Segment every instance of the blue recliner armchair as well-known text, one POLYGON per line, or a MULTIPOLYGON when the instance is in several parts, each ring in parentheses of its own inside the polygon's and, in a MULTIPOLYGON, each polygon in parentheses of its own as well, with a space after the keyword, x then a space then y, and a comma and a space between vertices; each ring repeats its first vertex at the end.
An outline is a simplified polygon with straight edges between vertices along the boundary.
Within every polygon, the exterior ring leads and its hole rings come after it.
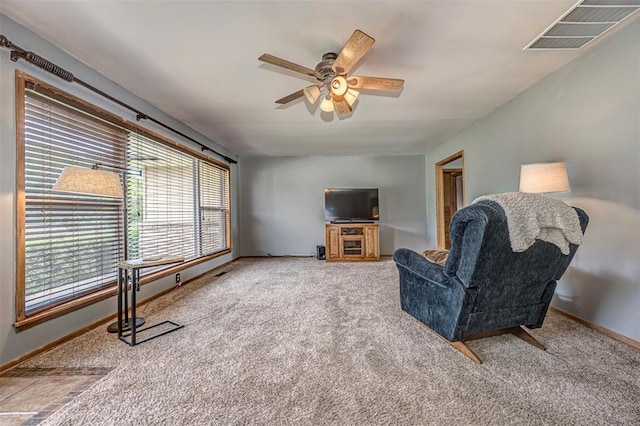
MULTIPOLYGON (((540 348, 545 348, 520 326, 537 329, 542 326, 558 280, 564 273, 576 252, 577 245, 569 244, 569 255, 563 255, 558 247, 550 243, 538 240, 522 253, 512 251, 505 212, 496 202, 484 200, 474 203, 456 212, 452 219, 450 228, 451 250, 444 266, 430 262, 423 255, 408 249, 395 250, 394 257, 400 276, 400 296, 402 309, 442 337, 453 346, 475 362, 480 363, 480 359, 465 345, 465 341, 509 332, 540 348)), ((583 234, 589 218, 583 210, 575 207, 583 234)))

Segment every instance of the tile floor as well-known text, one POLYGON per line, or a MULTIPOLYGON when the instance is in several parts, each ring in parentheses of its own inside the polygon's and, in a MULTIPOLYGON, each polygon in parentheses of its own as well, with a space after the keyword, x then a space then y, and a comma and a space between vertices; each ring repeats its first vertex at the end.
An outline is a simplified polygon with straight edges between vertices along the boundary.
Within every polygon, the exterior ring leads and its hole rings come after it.
POLYGON ((21 425, 26 426, 37 425, 50 415, 110 372, 112 368, 15 368, 0 375, 0 426, 6 426, 21 425))

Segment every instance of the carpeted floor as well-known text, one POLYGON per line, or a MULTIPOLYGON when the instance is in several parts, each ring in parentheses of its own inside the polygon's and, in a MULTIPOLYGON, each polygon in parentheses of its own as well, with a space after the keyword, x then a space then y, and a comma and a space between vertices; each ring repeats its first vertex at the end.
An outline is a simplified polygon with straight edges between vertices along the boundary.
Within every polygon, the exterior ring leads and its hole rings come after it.
POLYGON ((24 367, 115 367, 110 373, 52 415, 43 424, 57 425, 236 424, 414 424, 533 425, 540 424, 611 425, 640 423, 640 352, 552 312, 541 329, 531 331, 548 349, 540 351, 509 334, 468 343, 484 362, 477 366, 400 310, 397 272, 393 261, 361 264, 331 264, 312 259, 278 258, 270 259, 241 259, 228 266, 225 275, 204 277, 146 305, 141 314, 150 323, 169 318, 185 324, 184 328, 131 348, 100 327, 28 362, 24 367))

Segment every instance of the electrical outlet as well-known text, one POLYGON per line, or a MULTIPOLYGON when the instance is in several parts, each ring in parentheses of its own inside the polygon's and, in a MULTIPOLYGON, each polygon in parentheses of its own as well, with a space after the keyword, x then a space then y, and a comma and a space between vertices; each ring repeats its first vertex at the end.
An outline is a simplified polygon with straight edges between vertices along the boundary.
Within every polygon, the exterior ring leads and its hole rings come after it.
POLYGON ((175 282, 178 284, 180 284, 181 280, 180 273, 176 273, 175 278, 175 282))

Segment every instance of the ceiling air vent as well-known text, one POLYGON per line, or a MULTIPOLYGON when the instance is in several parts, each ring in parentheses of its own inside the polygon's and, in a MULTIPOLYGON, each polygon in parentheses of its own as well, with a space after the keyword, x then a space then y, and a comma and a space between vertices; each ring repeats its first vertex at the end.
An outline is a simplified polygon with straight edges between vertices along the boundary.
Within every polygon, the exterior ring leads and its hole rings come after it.
POLYGON ((541 34, 523 49, 580 49, 605 33, 617 24, 640 10, 640 0, 582 0, 575 5, 541 34))

